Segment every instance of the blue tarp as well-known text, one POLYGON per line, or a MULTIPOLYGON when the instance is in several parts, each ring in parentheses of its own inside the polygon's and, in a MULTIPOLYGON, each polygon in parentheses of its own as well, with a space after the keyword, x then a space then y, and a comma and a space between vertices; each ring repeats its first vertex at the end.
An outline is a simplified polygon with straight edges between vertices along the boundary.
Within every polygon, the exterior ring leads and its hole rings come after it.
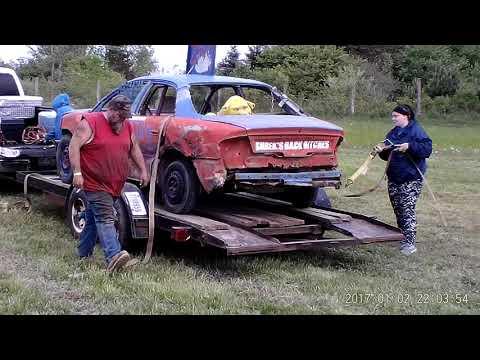
POLYGON ((70 99, 68 94, 63 93, 56 96, 52 102, 52 106, 57 114, 55 122, 55 139, 60 140, 62 136, 61 131, 61 120, 65 114, 74 110, 70 105, 70 99))

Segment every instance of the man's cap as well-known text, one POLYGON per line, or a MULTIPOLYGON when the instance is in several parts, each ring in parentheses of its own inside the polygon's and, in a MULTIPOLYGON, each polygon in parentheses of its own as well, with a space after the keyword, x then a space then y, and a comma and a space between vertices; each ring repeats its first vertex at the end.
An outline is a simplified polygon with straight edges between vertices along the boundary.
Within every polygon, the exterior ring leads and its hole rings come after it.
POLYGON ((111 110, 118 111, 126 111, 130 112, 132 103, 130 99, 127 97, 123 95, 118 95, 113 98, 112 98, 108 104, 108 108, 111 110))

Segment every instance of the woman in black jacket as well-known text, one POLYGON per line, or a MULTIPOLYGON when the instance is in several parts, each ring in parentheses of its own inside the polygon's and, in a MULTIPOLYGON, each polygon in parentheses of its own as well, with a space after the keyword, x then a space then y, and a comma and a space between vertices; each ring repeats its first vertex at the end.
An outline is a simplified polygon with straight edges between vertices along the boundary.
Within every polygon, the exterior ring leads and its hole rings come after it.
POLYGON ((405 238, 401 243, 400 249, 403 254, 409 255, 417 251, 416 246, 416 215, 415 211, 416 203, 421 192, 423 184, 422 176, 419 171, 425 174, 427 167, 426 160, 432 153, 432 141, 416 119, 413 111, 409 105, 399 105, 392 110, 392 120, 395 126, 386 136, 385 143, 378 144, 375 148, 383 160, 391 159, 387 171, 389 197, 397 219, 397 223, 405 238))

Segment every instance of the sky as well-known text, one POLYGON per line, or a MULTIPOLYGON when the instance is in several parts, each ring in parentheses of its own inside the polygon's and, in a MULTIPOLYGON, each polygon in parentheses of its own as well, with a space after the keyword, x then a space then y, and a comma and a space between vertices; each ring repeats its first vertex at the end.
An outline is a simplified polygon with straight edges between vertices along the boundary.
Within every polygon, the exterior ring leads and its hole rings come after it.
MULTIPOLYGON (((178 69, 180 70, 184 70, 186 66, 186 60, 188 45, 153 45, 155 52, 155 57, 158 63, 160 71, 165 72, 174 71, 178 69)), ((22 57, 29 57, 29 48, 25 45, 0 45, 0 60, 7 62, 14 61, 22 57)), ((217 45, 216 56, 216 63, 220 62, 225 56, 231 45, 217 45)), ((248 50, 248 45, 238 45, 238 49, 240 53, 240 59, 245 58, 245 54, 248 50)))

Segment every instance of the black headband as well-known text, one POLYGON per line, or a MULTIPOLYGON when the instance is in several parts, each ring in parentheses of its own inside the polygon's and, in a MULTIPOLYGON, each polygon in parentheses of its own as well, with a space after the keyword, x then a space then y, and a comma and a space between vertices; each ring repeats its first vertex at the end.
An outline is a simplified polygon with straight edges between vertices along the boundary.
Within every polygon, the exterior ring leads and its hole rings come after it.
POLYGON ((408 116, 409 118, 413 115, 411 110, 406 106, 401 105, 397 105, 393 110, 393 112, 396 112, 401 114, 404 115, 408 116))

